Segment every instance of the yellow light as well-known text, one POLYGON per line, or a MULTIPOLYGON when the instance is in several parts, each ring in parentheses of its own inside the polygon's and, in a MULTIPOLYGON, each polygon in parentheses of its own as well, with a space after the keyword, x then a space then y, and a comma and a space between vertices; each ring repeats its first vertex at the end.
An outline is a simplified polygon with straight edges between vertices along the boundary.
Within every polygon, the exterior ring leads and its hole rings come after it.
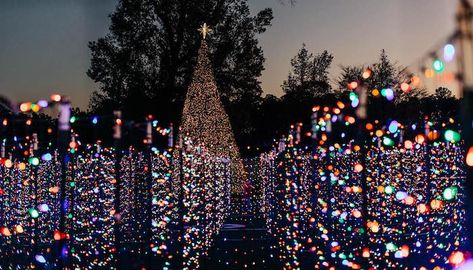
POLYGON ((433 78, 435 75, 435 71, 433 69, 429 68, 425 70, 425 76, 428 78, 433 78))

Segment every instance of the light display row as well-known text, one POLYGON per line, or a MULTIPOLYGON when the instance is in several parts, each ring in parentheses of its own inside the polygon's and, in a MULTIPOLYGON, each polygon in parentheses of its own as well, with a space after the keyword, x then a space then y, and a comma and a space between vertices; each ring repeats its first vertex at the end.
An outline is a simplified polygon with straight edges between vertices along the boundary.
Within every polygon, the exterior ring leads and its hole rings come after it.
POLYGON ((463 163, 464 152, 458 143, 444 142, 424 143, 413 143, 412 147, 386 147, 370 146, 365 156, 359 147, 349 145, 321 147, 311 151, 300 147, 288 147, 280 153, 273 152, 260 156, 260 178, 262 182, 265 215, 269 232, 279 241, 279 257, 284 264, 284 269, 448 269, 456 265, 455 255, 465 241, 466 232, 463 226, 465 216, 463 187, 465 178, 463 163))
POLYGON ((6 159, 0 160, 0 266, 8 268, 30 268, 49 269, 64 266, 75 268, 104 268, 111 269, 121 267, 153 269, 199 269, 201 257, 205 255, 214 237, 222 226, 229 206, 231 172, 228 158, 212 156, 203 146, 195 146, 188 140, 183 147, 174 149, 174 153, 167 151, 159 151, 153 148, 143 152, 133 150, 121 151, 118 160, 116 150, 89 145, 69 152, 67 158, 65 194, 66 224, 64 233, 59 230, 61 181, 62 177, 60 159, 56 153, 45 153, 42 159, 32 157, 29 162, 6 159), (61 250, 59 240, 66 240, 66 248, 61 250), (115 196, 119 184, 119 199, 115 196))

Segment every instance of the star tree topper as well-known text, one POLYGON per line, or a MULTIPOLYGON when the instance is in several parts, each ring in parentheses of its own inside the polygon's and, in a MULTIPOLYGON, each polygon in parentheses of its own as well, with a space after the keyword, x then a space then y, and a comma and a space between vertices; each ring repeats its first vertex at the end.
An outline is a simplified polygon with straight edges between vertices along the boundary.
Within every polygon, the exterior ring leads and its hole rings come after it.
POLYGON ((206 40, 206 36, 211 32, 212 32, 212 29, 210 28, 209 27, 205 22, 198 30, 202 35, 204 40, 205 38, 206 40))

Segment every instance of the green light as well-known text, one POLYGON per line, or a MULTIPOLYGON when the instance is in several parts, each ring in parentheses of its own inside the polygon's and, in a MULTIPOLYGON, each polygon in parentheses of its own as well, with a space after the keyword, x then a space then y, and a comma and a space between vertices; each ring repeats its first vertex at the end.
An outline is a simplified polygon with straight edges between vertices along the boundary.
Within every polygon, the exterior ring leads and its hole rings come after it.
POLYGON ((389 251, 393 251, 397 249, 397 248, 393 243, 390 243, 386 244, 386 249, 389 251))
POLYGON ((455 131, 451 130, 446 130, 444 136, 446 141, 452 142, 456 142, 460 141, 461 137, 459 133, 455 131))
POLYGON ((387 90, 386 89, 382 89, 381 91, 381 95, 384 97, 386 97, 387 90))
POLYGON ((444 70, 444 64, 440 59, 436 59, 433 63, 432 66, 435 72, 440 73, 442 73, 444 70))
POLYGON ((71 182, 70 185, 71 187, 75 187, 75 182, 71 182))
POLYGON ((390 138, 388 137, 384 137, 383 140, 383 144, 387 146, 392 146, 394 145, 394 141, 390 138))
POLYGON ((32 208, 31 207, 28 211, 31 217, 34 218, 38 218, 39 214, 39 213, 36 209, 32 208))
POLYGON ((446 188, 443 192, 443 198, 446 200, 451 200, 455 198, 457 194, 458 190, 456 187, 448 187, 450 188, 446 188))
POLYGON ((72 116, 70 119, 70 123, 75 123, 76 119, 77 120, 75 116, 72 116))
POLYGON ((391 186, 387 186, 385 189, 385 193, 388 194, 392 194, 394 192, 394 188, 391 186))
POLYGON ((351 92, 349 95, 349 99, 352 101, 356 100, 357 98, 358 100, 358 97, 356 93, 355 92, 351 92))
POLYGON ((37 157, 31 157, 33 158, 29 158, 28 161, 30 164, 34 166, 38 166, 40 161, 39 160, 37 157))

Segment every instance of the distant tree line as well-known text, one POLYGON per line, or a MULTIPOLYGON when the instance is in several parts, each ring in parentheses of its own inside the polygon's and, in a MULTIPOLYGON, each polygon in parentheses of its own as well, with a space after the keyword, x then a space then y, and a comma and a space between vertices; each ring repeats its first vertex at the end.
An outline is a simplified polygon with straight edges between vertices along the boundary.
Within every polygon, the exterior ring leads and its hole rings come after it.
MULTIPOLYGON (((177 0, 120 0, 114 13, 110 15, 111 23, 108 34, 89 44, 92 57, 87 75, 99 85, 99 90, 92 94, 89 109, 85 112, 76 109, 77 122, 72 125, 85 142, 100 139, 106 144, 111 144, 112 114, 114 110, 122 110, 127 124, 125 130, 126 144, 140 145, 145 131, 142 123, 147 115, 151 114, 165 127, 173 123, 176 129, 179 124, 185 95, 195 66, 200 39, 197 29, 206 21, 213 30, 208 40, 215 74, 222 101, 230 117, 237 142, 245 156, 270 147, 274 140, 287 133, 290 125, 298 122, 303 123, 305 132, 310 128, 310 112, 314 105, 333 106, 337 100, 347 99, 348 84, 353 81, 362 81, 362 73, 368 66, 342 66, 339 78, 331 81, 329 72, 334 56, 327 51, 311 54, 304 44, 291 61, 291 68, 287 78, 282 84, 283 95, 279 97, 272 95, 264 96, 259 79, 264 69, 264 59, 263 51, 258 42, 258 35, 265 32, 271 24, 273 17, 271 9, 260 10, 255 16, 251 15, 247 0, 217 0, 199 1, 177 0), (101 116, 97 125, 91 125, 91 120, 96 115, 101 116)), ((410 81, 410 74, 390 61, 386 53, 382 51, 377 62, 369 66, 373 75, 363 83, 369 92, 369 121, 395 119, 401 122, 415 122, 427 116, 438 122, 456 116, 459 102, 447 88, 439 88, 430 96, 424 88, 415 88, 402 92, 398 83, 410 81), (396 97, 395 102, 372 96, 371 90, 392 87, 396 97)), ((166 140, 160 137, 157 142, 163 145, 166 140)))

